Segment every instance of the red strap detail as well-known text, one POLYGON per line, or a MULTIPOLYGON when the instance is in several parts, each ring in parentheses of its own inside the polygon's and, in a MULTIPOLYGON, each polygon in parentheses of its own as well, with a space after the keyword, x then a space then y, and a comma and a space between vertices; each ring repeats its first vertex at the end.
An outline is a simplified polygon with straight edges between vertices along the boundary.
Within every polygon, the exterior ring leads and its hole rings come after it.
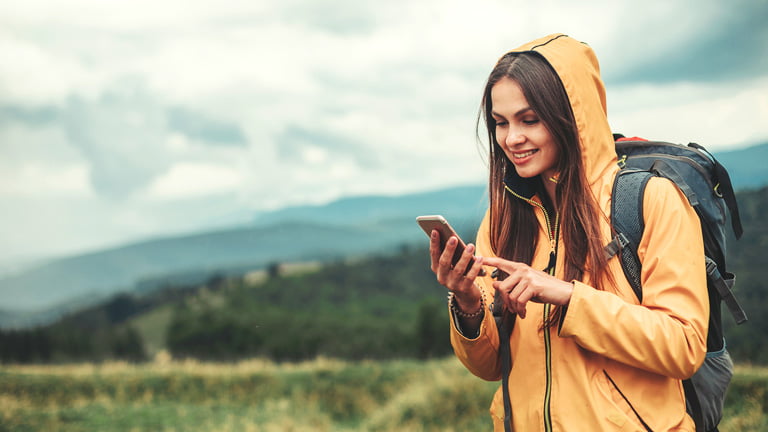
POLYGON ((625 137, 617 139, 617 142, 626 141, 647 141, 649 140, 639 137, 625 137))

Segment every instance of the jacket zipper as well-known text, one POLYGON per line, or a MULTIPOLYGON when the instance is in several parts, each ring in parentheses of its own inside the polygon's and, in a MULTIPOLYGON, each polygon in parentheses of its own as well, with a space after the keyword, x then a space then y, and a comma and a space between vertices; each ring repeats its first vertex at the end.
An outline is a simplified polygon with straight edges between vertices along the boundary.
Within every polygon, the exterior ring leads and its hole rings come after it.
MULTIPOLYGON (((514 196, 539 208, 542 212, 544 216, 548 238, 549 238, 551 250, 548 265, 545 271, 554 277, 557 252, 557 240, 559 236, 559 212, 555 212, 555 226, 553 231, 548 212, 542 204, 527 198, 521 196, 505 185, 505 189, 514 196)), ((551 335, 549 329, 545 328, 543 333, 545 348, 545 365, 546 379, 543 411, 545 432, 552 432, 551 406, 552 380, 551 349, 551 335)), ((544 323, 548 322, 551 308, 551 304, 544 303, 543 317, 544 323)))

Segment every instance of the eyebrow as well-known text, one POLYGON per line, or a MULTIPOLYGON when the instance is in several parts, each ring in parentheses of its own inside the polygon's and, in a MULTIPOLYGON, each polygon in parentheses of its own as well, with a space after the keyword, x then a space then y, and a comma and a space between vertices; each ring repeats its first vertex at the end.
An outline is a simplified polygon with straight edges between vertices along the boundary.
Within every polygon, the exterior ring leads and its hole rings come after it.
MULTIPOLYGON (((533 111, 533 109, 529 106, 519 110, 513 114, 513 118, 521 115, 529 111, 533 111)), ((491 112, 492 116, 495 116, 500 118, 504 118, 504 116, 500 114, 493 110, 491 112)))

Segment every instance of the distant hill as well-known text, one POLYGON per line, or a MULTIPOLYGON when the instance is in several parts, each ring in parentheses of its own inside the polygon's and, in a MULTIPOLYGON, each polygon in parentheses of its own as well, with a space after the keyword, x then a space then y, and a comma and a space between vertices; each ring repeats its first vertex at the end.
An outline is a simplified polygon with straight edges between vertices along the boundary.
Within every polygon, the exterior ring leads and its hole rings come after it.
POLYGON ((722 152, 717 152, 713 154, 719 162, 729 170, 729 174, 735 189, 755 189, 768 184, 768 143, 737 150, 722 152))
MULTIPOLYGON (((240 277, 213 276, 200 284, 174 285, 138 295, 119 294, 101 303, 69 315, 50 326, 26 331, 0 331, 0 362, 58 362, 150 359, 165 349, 176 359, 191 357, 204 360, 231 361, 262 356, 277 361, 299 361, 320 356, 350 360, 442 356, 451 352, 445 308, 445 289, 438 284, 428 265, 426 244, 415 247, 403 247, 392 253, 374 254, 363 258, 300 266, 281 265, 240 277)), ((768 242, 768 228, 762 217, 768 210, 768 187, 739 193, 744 235, 738 242, 729 231, 728 270, 738 275, 734 291, 749 318, 745 324, 737 326, 726 308, 722 308, 725 334, 731 354, 736 363, 768 364, 768 287, 763 274, 767 264, 763 246, 768 242)))
POLYGON ((51 321, 62 314, 104 299, 115 293, 149 289, 174 280, 192 283, 204 280, 214 274, 236 274, 267 267, 270 263, 338 259, 351 256, 392 250, 404 244, 426 242, 426 238, 415 223, 415 216, 427 213, 442 213, 448 217, 460 232, 473 232, 483 214, 484 187, 459 187, 436 192, 394 197, 364 197, 342 200, 325 206, 292 208, 260 216, 252 226, 146 241, 111 249, 54 260, 0 279, 0 327, 21 327, 51 321))
POLYGON ((421 214, 443 214, 453 223, 482 217, 487 202, 484 186, 464 186, 440 190, 397 196, 367 196, 344 198, 324 205, 291 207, 257 215, 254 222, 259 225, 294 221, 310 221, 314 223, 340 225, 357 225, 363 222, 371 222, 414 217, 421 214))
MULTIPOLYGON (((256 215, 252 225, 190 235, 161 238, 54 260, 28 267, 14 274, 0 277, 0 327, 25 326, 51 321, 62 314, 107 298, 115 293, 145 290, 173 281, 191 283, 204 280, 214 274, 237 274, 248 270, 264 268, 274 262, 292 262, 306 260, 321 260, 388 251, 401 245, 427 241, 414 222, 416 215, 439 213, 445 215, 464 237, 470 240, 486 206, 486 190, 482 184, 397 196, 369 196, 346 198, 323 205, 290 207, 256 215)), ((729 169, 735 189, 751 189, 768 184, 768 172, 763 161, 768 160, 768 143, 744 149, 715 153, 715 157, 729 169)))

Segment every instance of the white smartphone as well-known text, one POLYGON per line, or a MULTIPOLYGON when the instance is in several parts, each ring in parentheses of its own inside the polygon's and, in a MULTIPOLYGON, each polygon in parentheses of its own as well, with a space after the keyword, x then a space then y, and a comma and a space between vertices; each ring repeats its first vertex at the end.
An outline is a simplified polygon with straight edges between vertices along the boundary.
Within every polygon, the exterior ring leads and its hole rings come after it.
MULTIPOLYGON (((417 216, 416 221, 429 238, 431 235, 432 230, 437 230, 440 234, 440 245, 441 249, 444 249, 450 236, 454 236, 459 240, 452 260, 452 265, 454 265, 458 262, 466 247, 466 245, 446 219, 441 215, 425 215, 423 216, 417 216)), ((468 269, 473 265, 474 260, 468 264, 467 269, 468 269)), ((485 271, 481 269, 480 276, 485 276, 485 271)))

